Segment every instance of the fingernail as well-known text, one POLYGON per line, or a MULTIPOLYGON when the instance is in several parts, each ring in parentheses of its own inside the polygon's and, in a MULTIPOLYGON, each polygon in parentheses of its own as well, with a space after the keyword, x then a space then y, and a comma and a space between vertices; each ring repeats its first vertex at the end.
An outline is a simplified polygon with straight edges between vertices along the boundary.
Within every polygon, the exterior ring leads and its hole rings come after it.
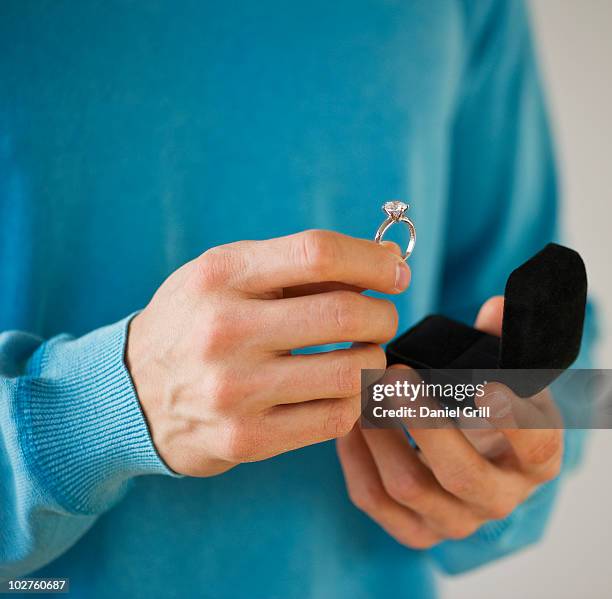
POLYGON ((396 269, 395 288, 396 290, 401 291, 405 290, 409 284, 411 275, 409 267, 402 261, 397 263, 396 269))
POLYGON ((491 410, 491 417, 498 419, 504 418, 510 414, 512 408, 510 399, 505 395, 500 392, 494 392, 488 395, 487 402, 491 410))

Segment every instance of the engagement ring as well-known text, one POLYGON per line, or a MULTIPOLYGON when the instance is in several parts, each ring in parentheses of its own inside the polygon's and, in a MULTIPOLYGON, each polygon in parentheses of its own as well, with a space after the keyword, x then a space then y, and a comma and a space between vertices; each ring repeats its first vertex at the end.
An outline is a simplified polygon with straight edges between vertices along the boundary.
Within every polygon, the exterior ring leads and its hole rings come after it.
POLYGON ((400 201, 388 201, 383 204, 382 209, 388 217, 380 226, 376 232, 375 239, 376 243, 381 243, 384 235, 389 228, 394 224, 403 222, 408 226, 409 232, 409 241, 403 256, 404 261, 410 256, 414 248, 416 241, 416 231, 413 222, 404 215, 409 208, 409 205, 400 201))

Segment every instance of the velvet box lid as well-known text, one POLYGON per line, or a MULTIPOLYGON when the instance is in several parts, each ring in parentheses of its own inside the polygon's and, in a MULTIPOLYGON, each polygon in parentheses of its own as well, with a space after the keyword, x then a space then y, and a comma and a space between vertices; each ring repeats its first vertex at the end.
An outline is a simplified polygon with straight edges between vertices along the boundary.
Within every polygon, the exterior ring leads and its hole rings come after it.
MULTIPOLYGON (((578 253, 561 245, 550 243, 534 256, 513 271, 507 281, 504 294, 505 298, 501 339, 440 315, 430 315, 390 343, 386 349, 388 365, 400 363, 419 369, 493 369, 503 371, 509 369, 534 370, 533 374, 511 385, 520 396, 525 397, 535 394, 545 387, 575 360, 580 350, 586 303, 587 281, 584 263, 578 253)), ((505 381, 502 371, 497 380, 505 381)))

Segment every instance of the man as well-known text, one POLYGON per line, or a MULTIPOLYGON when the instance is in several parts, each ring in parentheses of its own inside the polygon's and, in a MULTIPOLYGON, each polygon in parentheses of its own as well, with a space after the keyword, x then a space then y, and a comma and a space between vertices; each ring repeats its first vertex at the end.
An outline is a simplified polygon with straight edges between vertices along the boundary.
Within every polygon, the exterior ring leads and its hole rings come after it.
POLYGON ((432 566, 455 572, 473 568, 539 539, 551 507, 563 454, 573 461, 578 446, 574 436, 555 431, 504 432, 514 463, 509 470, 476 451, 458 431, 416 431, 428 468, 394 431, 359 431, 359 370, 384 367, 383 344, 431 310, 470 322, 481 308, 476 326, 498 334, 501 318, 500 293, 509 272, 555 236, 556 191, 549 135, 523 5, 515 1, 240 3, 88 2, 9 4, 4 5, 0 36, 0 186, 1 232, 0 401, 0 576, 68 577, 75 596, 332 597, 433 596, 432 566), (394 246, 372 243, 383 199, 407 198, 420 236, 408 270, 394 246), (323 354, 291 354, 295 348, 354 341, 354 346, 323 354), (361 289, 380 291, 385 297, 363 296, 361 289))

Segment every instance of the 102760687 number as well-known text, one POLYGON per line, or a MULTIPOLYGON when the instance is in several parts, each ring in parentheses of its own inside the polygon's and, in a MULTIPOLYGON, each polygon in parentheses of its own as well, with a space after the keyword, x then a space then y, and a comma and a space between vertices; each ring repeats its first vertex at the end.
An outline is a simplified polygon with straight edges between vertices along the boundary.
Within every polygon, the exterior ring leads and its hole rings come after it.
POLYGON ((0 582, 0 593, 13 593, 17 594, 28 593, 67 593, 69 590, 69 579, 65 578, 16 578, 0 582))

